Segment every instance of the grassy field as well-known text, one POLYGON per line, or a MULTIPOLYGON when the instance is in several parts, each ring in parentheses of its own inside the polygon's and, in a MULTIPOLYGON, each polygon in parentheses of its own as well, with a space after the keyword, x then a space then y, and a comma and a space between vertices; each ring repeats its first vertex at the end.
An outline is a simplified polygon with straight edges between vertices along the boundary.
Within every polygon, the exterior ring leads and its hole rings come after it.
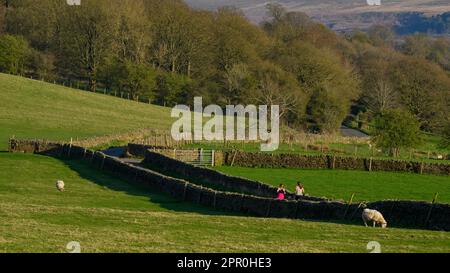
MULTIPOLYGON (((167 196, 138 187, 129 185, 111 175, 100 173, 78 161, 61 161, 53 158, 27 154, 10 154, 0 152, 0 252, 66 252, 66 244, 72 241, 80 242, 82 252, 367 252, 366 246, 369 241, 380 241, 383 252, 450 252, 450 233, 395 228, 384 230, 340 223, 312 222, 295 220, 255 218, 215 211, 188 203, 179 202, 167 196), (55 188, 56 179, 63 179, 66 183, 66 192, 60 193, 55 188)), ((55 140, 64 140, 121 133, 140 128, 169 129, 171 122, 168 108, 142 104, 116 98, 72 89, 36 81, 0 74, 0 151, 6 149, 7 139, 13 135, 19 138, 43 138, 55 140)), ((309 179, 306 170, 301 176, 310 194, 347 199, 351 191, 333 188, 333 173, 312 171, 309 179), (317 191, 309 182, 317 181, 317 191), (314 180, 320 174, 322 179, 314 180)), ((415 180, 415 187, 402 193, 408 198, 407 191, 415 197, 429 200, 436 189, 448 188, 446 182, 439 177, 422 180, 386 174, 383 179, 391 177, 391 184, 400 183, 411 185, 409 180, 415 180)), ((274 183, 294 181, 299 172, 287 175, 278 171, 254 170, 252 175, 258 174, 257 179, 269 178, 274 183), (278 173, 280 178, 269 176, 278 173)), ((361 183, 378 180, 371 175, 350 173, 346 177, 353 178, 357 177, 361 183)), ((385 190, 375 189, 375 194, 389 193, 394 190, 386 186, 385 190)), ((450 200, 449 194, 439 189, 441 200, 450 200)), ((233 172, 245 170, 224 168, 220 170, 233 172)), ((358 192, 356 199, 365 197, 358 192)), ((367 191, 368 199, 373 192, 367 191)), ((340 177, 338 181, 349 181, 340 177)))
POLYGON ((369 241, 380 241, 383 252, 450 252, 450 233, 419 230, 398 229, 394 228, 384 230, 344 224, 311 222, 295 220, 255 218, 223 214, 190 204, 178 202, 166 196, 150 192, 142 188, 128 185, 111 176, 99 173, 78 161, 64 161, 36 155, 0 153, 0 239, 0 252, 65 252, 67 243, 71 241, 80 241, 82 252, 367 252, 366 246, 369 241), (56 191, 54 184, 56 179, 63 179, 66 183, 66 191, 62 193, 56 191))
POLYGON ((223 166, 216 169, 222 172, 233 175, 252 179, 267 183, 272 185, 277 186, 281 183, 285 184, 289 190, 294 191, 297 181, 301 181, 305 186, 308 195, 321 197, 322 196, 332 199, 348 200, 354 192, 355 194, 354 201, 378 201, 388 199, 417 200, 426 201, 431 201, 436 193, 439 193, 438 202, 445 203, 450 203, 450 180, 448 176, 438 176, 403 173, 373 172, 356 171, 334 170, 310 170, 288 169, 259 169, 223 166))
MULTIPOLYGON (((344 156, 355 156, 367 158, 370 157, 381 159, 394 159, 386 153, 377 151, 374 149, 370 149, 368 144, 359 144, 333 143, 323 146, 327 148, 323 152, 319 150, 313 150, 310 147, 307 151, 304 145, 296 144, 291 145, 283 143, 279 145, 279 149, 269 153, 278 154, 302 154, 306 155, 333 154, 344 156)), ((403 149, 397 159, 440 163, 450 163, 450 160, 435 160, 436 154, 444 156, 450 155, 450 150, 439 148, 440 137, 423 134, 423 143, 418 147, 412 151, 410 151, 403 149), (430 158, 428 158, 428 151, 430 154, 430 158)), ((224 145, 223 143, 215 142, 211 143, 197 143, 185 145, 186 148, 201 148, 209 150, 229 150, 227 151, 238 150, 248 152, 260 152, 261 148, 259 143, 236 143, 224 145)), ((315 144, 316 149, 321 146, 319 144, 315 144)))
POLYGON ((88 137, 123 133, 140 128, 163 129, 170 129, 172 121, 170 117, 170 109, 157 106, 144 104, 108 96, 67 88, 60 86, 13 76, 0 73, 0 150, 6 150, 8 138, 14 135, 18 138, 42 138, 56 140, 82 139, 88 137))

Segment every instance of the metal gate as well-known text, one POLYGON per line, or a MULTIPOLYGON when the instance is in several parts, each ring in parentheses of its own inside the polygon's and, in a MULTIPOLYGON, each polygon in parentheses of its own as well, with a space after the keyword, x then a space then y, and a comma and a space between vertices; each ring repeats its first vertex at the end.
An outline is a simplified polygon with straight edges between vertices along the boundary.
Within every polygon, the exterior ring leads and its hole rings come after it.
POLYGON ((215 154, 214 150, 195 149, 197 150, 175 150, 175 159, 182 161, 195 166, 204 167, 211 167, 215 166, 215 164, 214 160, 215 154))

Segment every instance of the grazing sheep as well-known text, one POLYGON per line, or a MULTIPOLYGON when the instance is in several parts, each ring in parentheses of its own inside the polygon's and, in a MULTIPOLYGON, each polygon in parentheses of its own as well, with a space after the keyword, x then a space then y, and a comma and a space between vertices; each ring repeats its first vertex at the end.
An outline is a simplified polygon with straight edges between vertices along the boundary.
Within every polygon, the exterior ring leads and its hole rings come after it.
POLYGON ((381 224, 379 225, 383 228, 385 228, 387 227, 387 223, 382 214, 376 210, 364 209, 362 216, 362 218, 366 227, 368 226, 367 223, 368 222, 373 221, 373 227, 376 227, 376 224, 381 224))
POLYGON ((444 156, 443 155, 439 155, 438 154, 437 159, 442 160, 444 159, 444 156))
POLYGON ((56 188, 61 192, 65 191, 64 190, 65 185, 63 181, 59 180, 56 182, 56 188))

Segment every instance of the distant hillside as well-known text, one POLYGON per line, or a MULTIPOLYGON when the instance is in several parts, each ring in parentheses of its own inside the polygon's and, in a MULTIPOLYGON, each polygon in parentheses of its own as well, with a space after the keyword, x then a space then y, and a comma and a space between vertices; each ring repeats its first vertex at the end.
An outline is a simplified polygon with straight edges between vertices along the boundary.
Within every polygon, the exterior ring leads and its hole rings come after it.
MULTIPOLYGON (((374 24, 381 23, 394 23, 396 19, 395 13, 419 12, 428 15, 432 15, 445 12, 450 11, 450 1, 446 0, 382 0, 382 6, 369 6, 366 0, 279 0, 273 2, 278 2, 282 4, 291 11, 302 11, 330 26, 336 30, 345 30, 353 28, 366 28, 374 24)), ((265 17, 265 5, 272 1, 262 0, 184 0, 193 7, 198 8, 213 10, 221 6, 235 6, 243 10, 248 17, 255 23, 262 21, 265 17)))

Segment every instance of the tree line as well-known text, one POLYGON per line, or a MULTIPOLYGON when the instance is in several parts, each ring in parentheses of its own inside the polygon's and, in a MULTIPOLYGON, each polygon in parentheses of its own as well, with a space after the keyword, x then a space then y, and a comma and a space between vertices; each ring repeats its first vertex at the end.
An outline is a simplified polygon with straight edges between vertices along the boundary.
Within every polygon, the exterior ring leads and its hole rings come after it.
POLYGON ((202 96, 204 103, 226 104, 279 104, 283 123, 294 128, 332 132, 336 131, 345 119, 368 123, 384 111, 391 109, 403 109, 418 120, 422 129, 434 132, 441 132, 449 121, 450 89, 448 40, 436 41, 413 36, 399 47, 390 31, 382 27, 374 27, 367 33, 357 31, 344 35, 339 35, 300 12, 289 12, 277 4, 267 4, 267 20, 258 26, 249 22, 241 11, 231 7, 224 7, 214 12, 193 10, 180 0, 83 0, 81 6, 68 6, 64 0, 2 0, 0 8, 0 71, 13 74, 34 76, 40 78, 84 81, 93 92, 98 86, 147 98, 155 104, 170 106, 180 103, 192 105, 194 96, 202 96))

